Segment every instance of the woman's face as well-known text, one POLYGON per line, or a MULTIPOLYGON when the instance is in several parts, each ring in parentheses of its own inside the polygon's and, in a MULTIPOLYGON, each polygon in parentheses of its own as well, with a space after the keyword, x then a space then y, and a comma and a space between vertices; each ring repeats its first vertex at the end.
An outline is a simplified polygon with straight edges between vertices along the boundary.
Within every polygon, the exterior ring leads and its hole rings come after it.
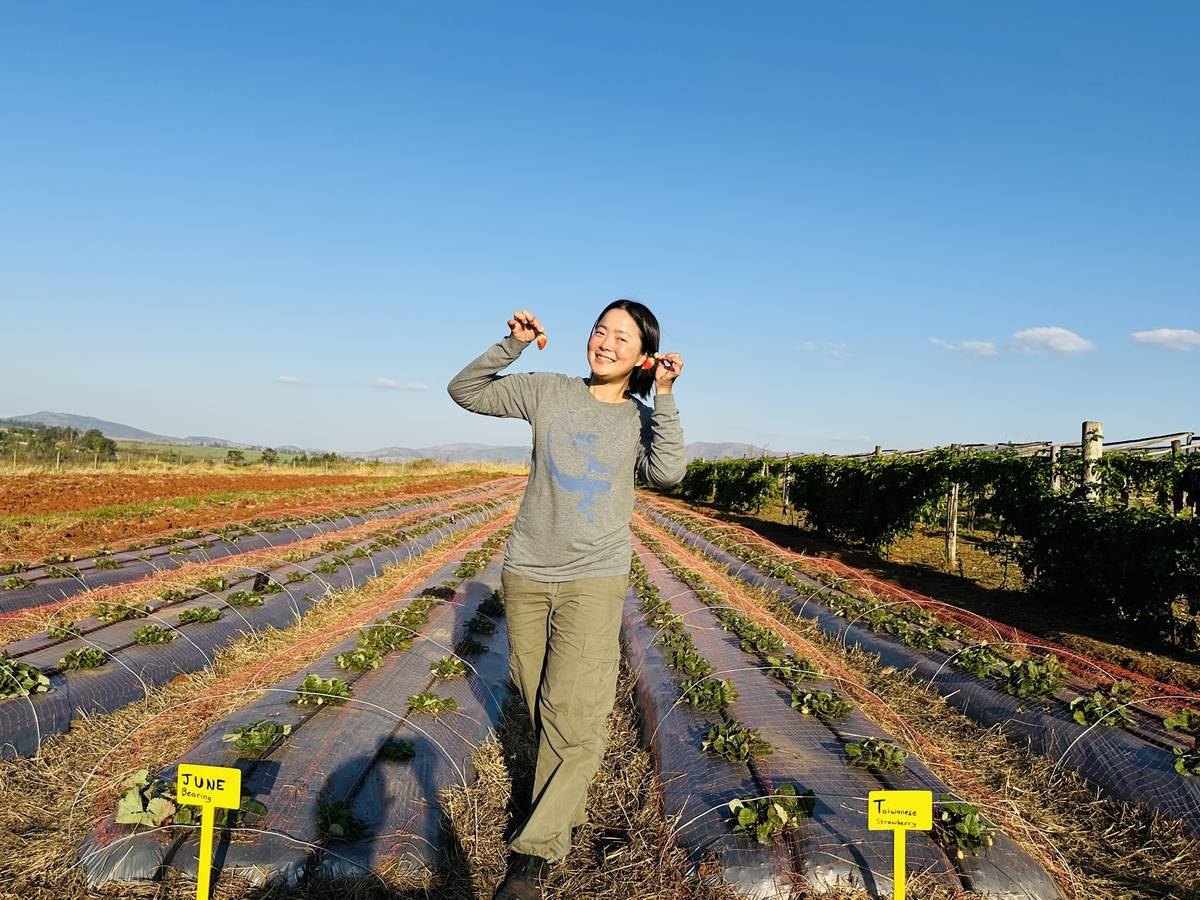
POLYGON ((615 308, 607 311, 596 326, 588 341, 587 355, 592 374, 606 381, 619 381, 627 377, 643 359, 641 334, 633 317, 623 309, 615 308))

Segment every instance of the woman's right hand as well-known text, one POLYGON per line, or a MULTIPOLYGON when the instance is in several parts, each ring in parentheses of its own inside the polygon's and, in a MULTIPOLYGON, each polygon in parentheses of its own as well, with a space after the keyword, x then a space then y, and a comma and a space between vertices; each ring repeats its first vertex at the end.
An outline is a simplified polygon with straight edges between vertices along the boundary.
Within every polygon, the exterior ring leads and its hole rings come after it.
POLYGON ((507 321, 512 336, 518 340, 531 343, 544 329, 538 319, 529 310, 514 311, 513 317, 507 321))

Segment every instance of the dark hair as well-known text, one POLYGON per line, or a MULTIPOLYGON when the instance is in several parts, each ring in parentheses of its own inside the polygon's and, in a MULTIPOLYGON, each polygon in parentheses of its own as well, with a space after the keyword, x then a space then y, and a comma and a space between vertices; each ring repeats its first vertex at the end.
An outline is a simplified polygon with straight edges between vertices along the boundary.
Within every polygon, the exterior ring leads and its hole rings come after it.
MULTIPOLYGON (((658 321, 652 312, 644 305, 638 301, 622 298, 610 303, 602 310, 592 328, 593 333, 605 314, 612 309, 621 309, 627 312, 633 319, 638 328, 641 338, 641 352, 648 354, 657 353, 659 348, 660 330, 658 321)), ((629 376, 629 394, 648 400, 654 381, 654 369, 644 370, 636 366, 629 376)))

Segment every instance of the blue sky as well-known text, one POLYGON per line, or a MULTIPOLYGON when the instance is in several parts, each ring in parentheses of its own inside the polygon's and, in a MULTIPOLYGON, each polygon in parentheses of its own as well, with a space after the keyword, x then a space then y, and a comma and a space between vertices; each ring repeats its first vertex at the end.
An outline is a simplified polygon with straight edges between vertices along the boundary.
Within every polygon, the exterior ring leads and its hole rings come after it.
POLYGON ((1200 428, 1200 224, 1199 7, 1191 3, 687 4, 7 4, 0 12, 0 296, 5 334, 0 355, 0 416, 46 409, 92 415, 155 431, 347 450, 460 441, 527 443, 528 425, 465 413, 444 392, 449 377, 504 334, 513 308, 535 310, 552 339, 545 351, 528 350, 512 369, 583 373, 589 324, 608 300, 628 295, 650 305, 686 366, 676 391, 687 441, 750 441, 777 450, 854 451, 957 442, 1075 438, 1083 419, 1102 419, 1110 439, 1200 428))

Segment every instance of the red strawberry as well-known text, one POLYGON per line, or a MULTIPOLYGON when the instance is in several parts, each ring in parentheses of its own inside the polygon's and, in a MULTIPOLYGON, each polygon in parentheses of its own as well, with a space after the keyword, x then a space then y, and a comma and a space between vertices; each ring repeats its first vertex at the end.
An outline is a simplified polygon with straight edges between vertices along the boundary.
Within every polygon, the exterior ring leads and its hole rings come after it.
POLYGON ((656 358, 652 353, 642 362, 641 367, 644 371, 653 368, 656 363, 656 358))
POLYGON ((539 350, 544 349, 548 342, 548 339, 544 332, 538 332, 536 339, 536 343, 539 350))

